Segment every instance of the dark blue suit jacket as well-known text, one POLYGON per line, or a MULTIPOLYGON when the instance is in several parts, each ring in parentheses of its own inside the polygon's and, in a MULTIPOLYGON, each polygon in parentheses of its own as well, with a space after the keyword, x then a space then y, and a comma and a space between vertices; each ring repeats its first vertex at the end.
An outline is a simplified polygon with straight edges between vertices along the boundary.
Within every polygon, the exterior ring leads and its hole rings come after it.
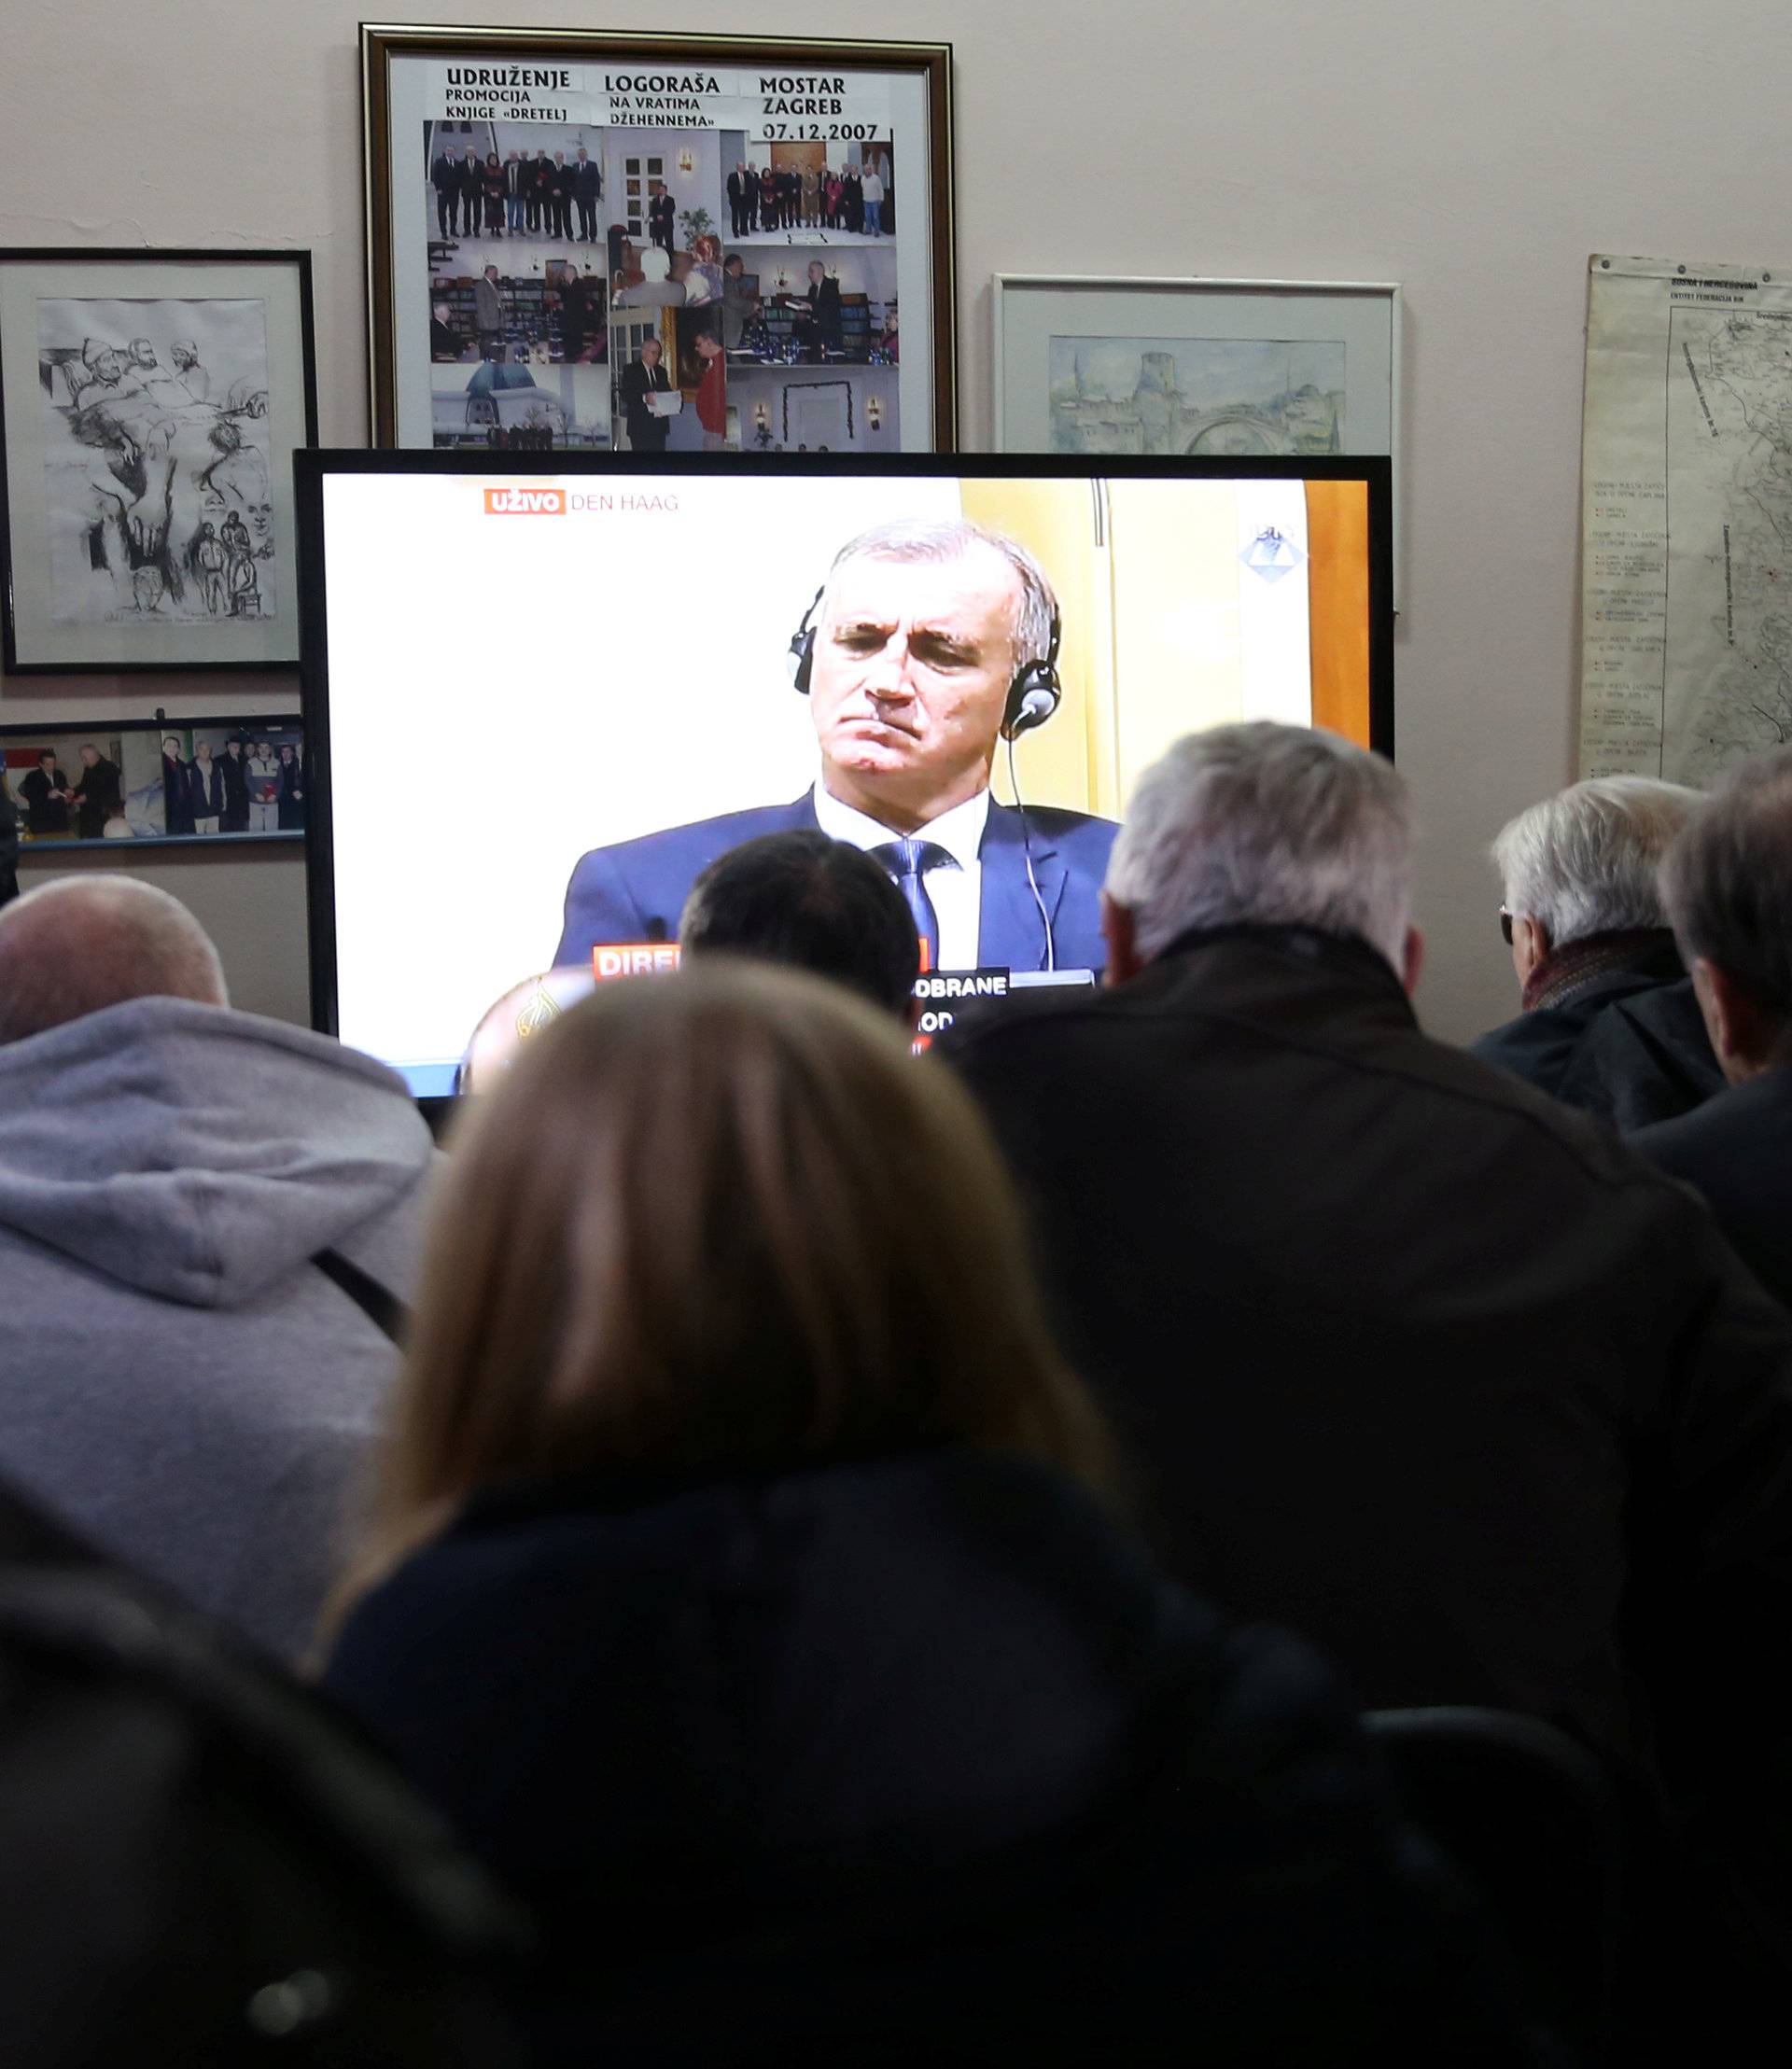
MULTIPOLYGON (((979 855, 982 867, 979 962, 984 966, 1035 972, 1047 968, 1045 933, 1026 870, 1028 842, 1035 881, 1051 924, 1057 969, 1102 969, 1105 963, 1098 898, 1117 826, 1113 821, 1065 809, 1029 806, 1025 814, 1029 841, 1024 843, 1020 812, 992 801, 979 855)), ((579 860, 569 882, 556 965, 586 964, 595 945, 675 938, 682 908, 695 876, 712 860, 749 839, 774 832, 818 830, 812 790, 791 804, 735 812, 594 850, 579 860)))

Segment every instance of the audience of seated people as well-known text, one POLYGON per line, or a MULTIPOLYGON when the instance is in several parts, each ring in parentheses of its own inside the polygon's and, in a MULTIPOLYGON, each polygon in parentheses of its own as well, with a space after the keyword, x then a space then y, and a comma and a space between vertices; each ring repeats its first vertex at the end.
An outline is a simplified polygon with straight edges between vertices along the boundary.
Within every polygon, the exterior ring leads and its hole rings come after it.
POLYGON ((1169 1570, 1229 1609, 1295 1629, 1324 1645, 1371 1705, 1484 1702, 1553 1720, 1671 1810, 1757 1817, 1785 1731, 1766 1692, 1792 1663, 1792 1321, 1758 1289, 1692 1193, 1661 1178, 1607 1130, 1419 1029, 1409 1000, 1422 956, 1411 912, 1407 785, 1388 762, 1326 733, 1259 722, 1186 737, 1141 778, 1114 845, 1104 899, 1109 988, 950 1030, 941 1041, 988 1115, 1028 1196, 1059 1341, 1149 1475, 1147 1501, 1169 1570))
POLYGON ((1105 1427, 1045 1335, 1005 1179, 970 1102, 945 1075, 917 1069, 890 1016, 814 979, 706 954, 675 979, 608 986, 533 1040, 459 1136, 440 1195, 375 1513, 324 1678, 541 1917, 554 1986, 537 1998, 538 2032, 554 2060, 1073 2062, 1154 2056, 1169 2035, 1198 2030, 1203 2062, 1330 2062, 1534 2060, 1520 2020, 1479 1980, 1479 1954, 1430 1866, 1403 1840, 1330 1674, 1293 1639, 1235 1629, 1157 1574, 1126 1524, 1105 1427))
MULTIPOLYGON (((0 1472, 53 1521, 0 1507, 0 1579, 72 1531, 290 1661, 317 1635, 325 1686, 537 1918, 546 1962, 525 1994, 533 2061, 715 2062, 1564 2062, 1463 1884, 1401 1823, 1352 1715, 1357 1706, 1491 1703, 1560 1724, 1606 1762, 1635 1812, 1629 2030, 1655 2016, 1647 1960, 1713 2031, 1777 1997, 1792 1962, 1792 1803, 1777 1693, 1792 1615, 1792 749, 1743 768, 1710 799, 1640 778, 1580 783, 1517 818, 1495 843, 1525 1012, 1465 1055, 1419 1030, 1407 788, 1388 763, 1322 732, 1254 723, 1182 740, 1139 782, 1108 870, 1108 985, 967 1016, 919 1063, 906 1053, 918 946, 902 894, 866 857, 811 833, 754 841, 705 871, 681 918, 682 972, 596 987, 584 971, 530 980, 488 1014, 445 1160, 396 1077, 331 1041, 230 1009, 216 952, 184 907, 129 878, 58 880, 0 912, 0 1283, 13 1313, 0 1395, 0 1472)), ((15 1685, 0 1584, 0 1695, 15 1685)), ((0 1790, 28 1771, 0 1732, 0 1790)))
POLYGON ((1476 1041, 1473 1052, 1570 1104, 1628 1130, 1687 1111, 1720 1087, 1723 1081, 1662 908, 1656 879, 1660 858, 1700 801, 1700 792, 1641 776, 1585 779, 1519 815, 1497 836, 1491 851, 1503 883, 1501 919, 1521 990, 1522 1013, 1476 1041))
POLYGON ((231 1010, 217 950, 183 905, 134 878, 91 875, 55 880, 0 910, 0 1303, 10 1316, 7 1385, 0 1389, 0 1473, 97 1544, 291 1659, 304 1653, 340 1555, 339 1511, 380 1417, 395 1358, 392 1342, 364 1307, 407 1289, 432 1139, 400 1080, 350 1048, 299 1028, 231 1010))
POLYGON ((1672 846, 1662 867, 1663 898, 1728 1088, 1687 1114, 1639 1131, 1633 1144, 1662 1167, 1697 1186, 1737 1251, 1782 1303, 1792 1309, 1792 749, 1784 748, 1740 767, 1672 846))

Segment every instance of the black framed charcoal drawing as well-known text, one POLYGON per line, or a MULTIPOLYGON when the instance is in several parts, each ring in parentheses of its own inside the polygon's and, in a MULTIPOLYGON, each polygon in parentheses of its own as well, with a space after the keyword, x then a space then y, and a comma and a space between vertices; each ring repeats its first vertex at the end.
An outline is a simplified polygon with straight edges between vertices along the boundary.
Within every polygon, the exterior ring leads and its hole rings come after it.
POLYGON ((278 667, 297 662, 299 602, 290 454, 317 437, 310 254, 301 251, 11 249, 0 251, 0 556, 5 572, 5 662, 9 672, 278 667))

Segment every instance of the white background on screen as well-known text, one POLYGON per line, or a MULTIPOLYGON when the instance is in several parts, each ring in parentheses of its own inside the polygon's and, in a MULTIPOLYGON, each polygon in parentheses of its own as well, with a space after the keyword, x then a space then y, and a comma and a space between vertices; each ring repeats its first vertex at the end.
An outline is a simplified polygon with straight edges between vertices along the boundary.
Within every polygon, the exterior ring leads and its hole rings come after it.
MULTIPOLYGON (((518 475, 522 491, 561 490, 571 506, 562 514, 489 514, 484 492, 512 485, 502 477, 392 472, 332 476, 324 483, 339 1026, 343 1039, 403 1068, 452 1063, 489 1003, 553 958, 570 869, 586 849, 724 811, 795 799, 815 777, 816 748, 807 703, 791 689, 787 647, 840 544, 872 524, 904 517, 958 517, 962 500, 955 479, 518 475)), ((1155 559, 1160 594, 1188 592, 1129 662, 1118 649, 1122 678, 1178 687, 1174 703, 1123 688, 1110 713, 1126 785, 1177 731, 1230 717, 1306 718, 1308 618, 1305 574, 1273 584, 1243 572, 1239 556, 1270 521, 1305 548, 1300 482, 1212 482, 1198 493, 1214 506, 1199 550, 1183 524, 1152 524, 1147 497, 1115 549, 1118 593, 1155 559), (1205 627, 1224 621, 1225 665, 1205 627)))

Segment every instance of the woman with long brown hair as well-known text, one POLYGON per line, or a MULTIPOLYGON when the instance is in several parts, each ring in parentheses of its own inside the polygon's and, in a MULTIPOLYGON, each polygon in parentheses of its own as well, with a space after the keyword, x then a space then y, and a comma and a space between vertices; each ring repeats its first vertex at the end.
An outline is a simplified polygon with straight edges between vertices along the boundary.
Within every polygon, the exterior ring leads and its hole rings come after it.
POLYGON ((1200 2034, 1200 2061, 1408 2062, 1411 2040, 1454 2062, 1520 2062, 1505 2012, 1465 2003, 1349 1718, 1322 1668, 1290 1641, 1234 1632, 1159 1577, 1116 1510, 1105 1428, 1042 1323, 1014 1200, 974 1109, 940 1069, 913 1060, 890 1018, 811 978, 724 958, 607 987, 536 1037, 458 1137, 442 1186, 371 1529, 343 1594, 328 1679, 542 1918, 548 1969, 536 2002, 545 2058, 673 2063, 1130 2060, 1176 2021, 1200 2034))
POLYGON ((406 1373, 363 1567, 377 1570, 435 1533, 469 1497, 496 1481, 594 1469, 657 1477, 767 1472, 952 1442, 1032 1453, 1103 1487, 1113 1472, 1106 1428, 1048 1340, 1026 1265, 1017 1214, 982 1122, 954 1082, 916 1073, 902 1039, 833 987, 786 972, 709 967, 669 984, 616 989, 547 1032, 461 1137, 433 1226, 406 1373))

